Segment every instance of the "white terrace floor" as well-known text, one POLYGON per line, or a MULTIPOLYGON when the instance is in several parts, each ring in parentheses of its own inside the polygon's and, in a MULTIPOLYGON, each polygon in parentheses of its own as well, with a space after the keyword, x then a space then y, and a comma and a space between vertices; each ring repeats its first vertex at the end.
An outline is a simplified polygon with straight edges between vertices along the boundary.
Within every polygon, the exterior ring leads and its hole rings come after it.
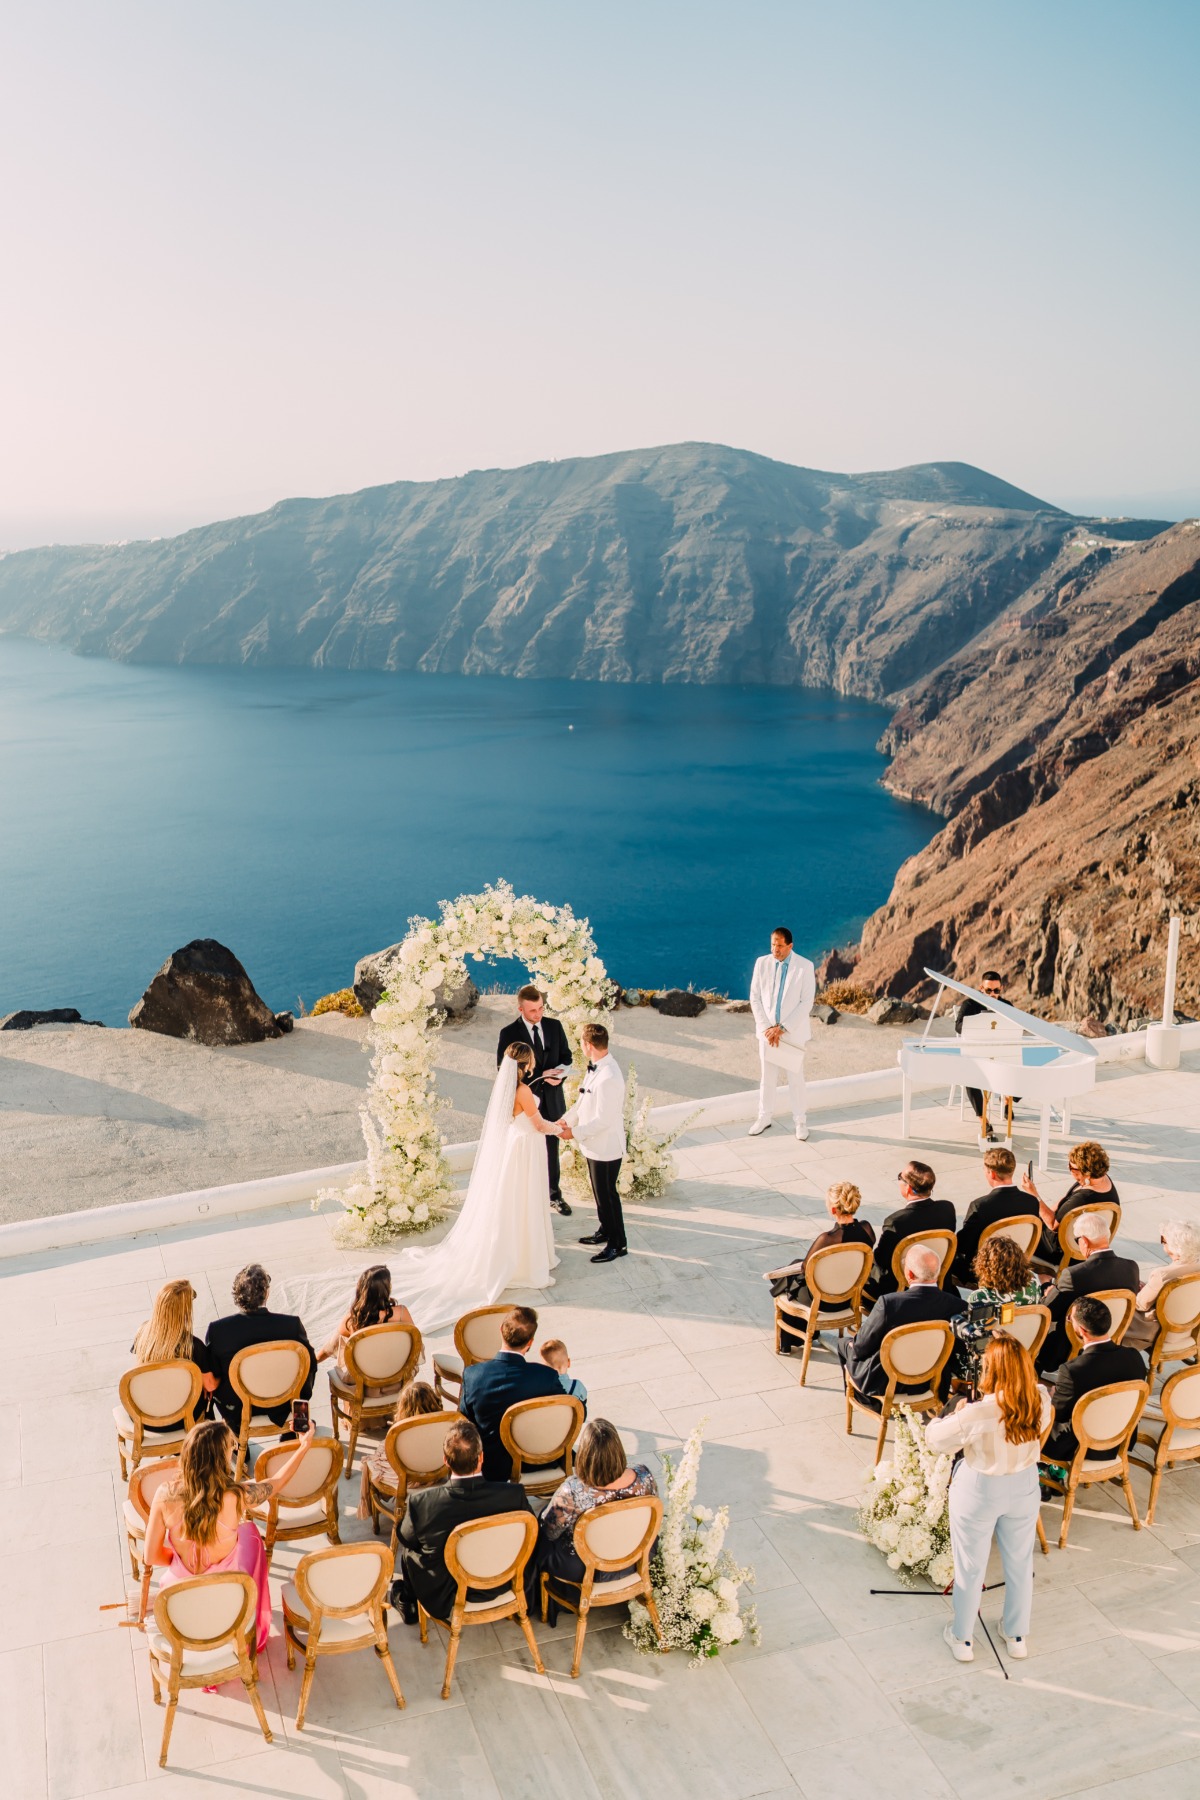
MULTIPOLYGON (((902 1157, 896 1115, 869 1109, 820 1117, 805 1146, 776 1128, 764 1140, 714 1132, 682 1154, 683 1176, 667 1200, 634 1212, 630 1258, 598 1270, 575 1243, 577 1220, 556 1222, 563 1260, 556 1286, 541 1298, 544 1326, 565 1339, 591 1392, 591 1412, 617 1421, 634 1456, 653 1462, 707 1416, 701 1498, 732 1506, 734 1549, 756 1568, 763 1641, 694 1671, 682 1656, 640 1659, 615 1628, 590 1630, 581 1680, 569 1679, 570 1630, 539 1631, 548 1674, 538 1678, 513 1627, 469 1632, 449 1704, 438 1699, 443 1655, 395 1620, 390 1633, 408 1710, 395 1712, 373 1656, 342 1657, 319 1667, 305 1732, 294 1730, 297 1686, 275 1638, 263 1662, 263 1694, 276 1742, 265 1747, 239 1690, 183 1698, 167 1773, 156 1767, 163 1714, 153 1706, 142 1640, 100 1608, 123 1597, 126 1577, 111 1410, 132 1335, 164 1277, 190 1275, 205 1318, 226 1309, 232 1272, 255 1257, 280 1277, 334 1266, 328 1220, 305 1213, 248 1216, 202 1234, 167 1234, 0 1266, 0 1332, 9 1375, 0 1420, 0 1738, 5 1796, 343 1796, 516 1797, 679 1796, 962 1796, 964 1800, 1073 1795, 1190 1800, 1200 1791, 1200 1468, 1167 1477, 1154 1530, 1138 1532, 1104 1492, 1076 1511, 1069 1550, 1038 1560, 1031 1656, 1006 1683, 983 1643, 972 1666, 953 1664, 940 1639, 948 1604, 938 1597, 871 1598, 889 1574, 855 1532, 855 1502, 872 1459, 869 1436, 847 1438, 833 1357, 818 1352, 803 1392, 794 1365, 771 1354, 767 1289, 758 1277, 820 1228, 822 1191, 833 1178, 854 1177, 876 1222, 889 1207, 902 1157)), ((1159 1220, 1198 1210, 1200 1058, 1178 1075, 1109 1067, 1074 1128, 1109 1145, 1125 1208, 1124 1236, 1148 1265, 1156 1260, 1159 1220)), ((979 1186, 968 1128, 932 1105, 916 1116, 943 1140, 919 1146, 960 1208, 979 1186)), ((276 1551, 273 1588, 298 1559, 292 1544, 276 1551)), ((348 1512, 357 1500, 357 1478, 343 1485, 348 1512)), ((1134 1475, 1142 1507, 1149 1477, 1134 1475)))

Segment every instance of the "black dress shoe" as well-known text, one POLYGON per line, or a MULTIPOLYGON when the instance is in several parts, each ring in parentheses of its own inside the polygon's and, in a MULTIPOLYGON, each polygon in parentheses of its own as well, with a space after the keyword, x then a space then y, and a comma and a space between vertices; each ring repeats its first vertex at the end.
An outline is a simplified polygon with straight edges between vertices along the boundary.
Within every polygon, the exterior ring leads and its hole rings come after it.
POLYGON ((627 1247, 618 1248, 608 1244, 605 1249, 590 1259, 594 1263, 607 1263, 627 1255, 627 1247))
POLYGON ((550 1206, 553 1211, 565 1217, 569 1217, 572 1213, 572 1209, 562 1196, 551 1196, 550 1206))
POLYGON ((582 1237, 578 1240, 581 1244, 591 1246, 605 1244, 607 1240, 604 1234, 600 1232, 595 1233, 582 1237))

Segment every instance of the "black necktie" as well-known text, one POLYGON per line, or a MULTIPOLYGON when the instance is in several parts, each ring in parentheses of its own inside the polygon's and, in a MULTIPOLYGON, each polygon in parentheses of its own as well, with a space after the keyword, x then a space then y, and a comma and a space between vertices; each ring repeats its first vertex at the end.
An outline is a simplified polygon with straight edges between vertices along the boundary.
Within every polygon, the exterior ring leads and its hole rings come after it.
POLYGON ((544 1046, 541 1034, 541 1028, 540 1024, 533 1024, 532 1030, 534 1045, 536 1054, 540 1057, 544 1054, 544 1046))

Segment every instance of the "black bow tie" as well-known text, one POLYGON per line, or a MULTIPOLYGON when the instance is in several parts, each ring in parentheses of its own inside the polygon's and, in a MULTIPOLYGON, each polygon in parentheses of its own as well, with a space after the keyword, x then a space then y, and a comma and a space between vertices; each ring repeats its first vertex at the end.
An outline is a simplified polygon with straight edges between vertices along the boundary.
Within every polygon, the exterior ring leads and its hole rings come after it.
POLYGON ((587 1068, 587 1072, 594 1072, 596 1066, 593 1061, 589 1061, 586 1066, 587 1068))

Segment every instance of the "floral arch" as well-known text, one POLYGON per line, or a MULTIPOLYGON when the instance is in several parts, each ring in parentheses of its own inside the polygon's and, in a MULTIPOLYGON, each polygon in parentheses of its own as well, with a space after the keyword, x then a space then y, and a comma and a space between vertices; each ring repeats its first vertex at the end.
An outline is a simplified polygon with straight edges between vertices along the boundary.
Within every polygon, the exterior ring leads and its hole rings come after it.
POLYGON ((407 1232, 424 1230, 443 1219, 453 1197, 452 1180, 436 1118, 448 1103, 437 1098, 434 1065, 436 1034, 443 1023, 433 999, 442 983, 451 989, 465 977, 467 959, 481 961, 499 956, 519 959, 546 991, 549 1007, 561 1020, 575 1045, 581 1027, 611 1007, 613 991, 586 920, 576 919, 570 909, 515 895, 509 883, 499 882, 479 893, 442 902, 439 922, 416 916, 387 973, 386 991, 371 1016, 372 1080, 362 1120, 367 1150, 367 1179, 336 1196, 351 1216, 347 1222, 358 1241, 383 1242, 407 1232))

